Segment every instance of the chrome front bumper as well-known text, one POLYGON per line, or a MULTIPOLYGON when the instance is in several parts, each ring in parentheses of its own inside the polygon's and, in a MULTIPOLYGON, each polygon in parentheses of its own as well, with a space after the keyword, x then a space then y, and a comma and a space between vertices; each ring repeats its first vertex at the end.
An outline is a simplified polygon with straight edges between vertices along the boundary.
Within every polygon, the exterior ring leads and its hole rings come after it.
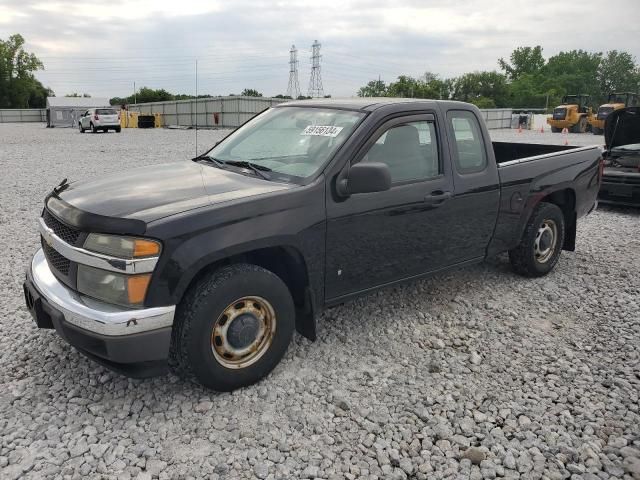
POLYGON ((33 257, 28 275, 39 293, 55 308, 63 315, 66 322, 85 331, 105 336, 119 336, 137 334, 172 326, 175 312, 175 306, 168 306, 139 309, 128 309, 118 306, 105 303, 79 294, 73 291, 57 280, 50 269, 42 248, 33 257))

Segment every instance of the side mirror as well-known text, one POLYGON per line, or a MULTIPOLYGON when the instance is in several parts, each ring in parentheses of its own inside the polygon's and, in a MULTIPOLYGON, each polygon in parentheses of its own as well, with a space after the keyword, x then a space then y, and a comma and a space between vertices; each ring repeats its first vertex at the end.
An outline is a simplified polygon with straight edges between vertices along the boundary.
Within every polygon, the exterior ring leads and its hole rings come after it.
POLYGON ((346 178, 338 181, 337 190, 340 195, 347 196, 353 194, 379 192, 391 189, 391 175, 388 166, 383 163, 366 162, 364 163, 358 163, 350 167, 346 178))

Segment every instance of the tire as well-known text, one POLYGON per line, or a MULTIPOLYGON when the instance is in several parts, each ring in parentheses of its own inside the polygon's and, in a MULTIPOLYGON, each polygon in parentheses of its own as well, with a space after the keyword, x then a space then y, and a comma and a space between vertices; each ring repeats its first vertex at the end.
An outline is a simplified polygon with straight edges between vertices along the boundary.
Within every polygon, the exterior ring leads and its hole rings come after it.
POLYGON ((116 127, 115 130, 116 133, 120 133, 121 131, 121 127, 116 127))
POLYGON ((81 122, 79 122, 79 131, 80 133, 84 133, 85 131, 85 130, 82 126, 81 122))
POLYGON ((204 386, 217 391, 229 391, 255 383, 270 373, 286 352, 295 328, 295 308, 289 289, 277 275, 256 265, 244 264, 235 264, 223 268, 193 285, 177 307, 169 355, 169 367, 176 374, 184 379, 194 380, 204 386), (251 348, 245 356, 233 348, 251 348), (256 315, 246 312, 262 312, 262 324, 256 315), (237 352, 241 354, 236 358, 229 358, 237 352), (263 333, 255 336, 256 329, 263 333))
POLYGON ((586 131, 587 121, 585 117, 581 117, 579 121, 572 127, 571 132, 574 133, 585 133, 586 131))
POLYGON ((554 133, 559 133, 563 130, 562 129, 558 127, 553 127, 552 125, 551 130, 551 132, 554 133))
POLYGON ((603 134, 603 130, 597 127, 593 126, 592 127, 592 133, 595 135, 601 135, 603 134))
POLYGON ((540 202, 535 208, 526 226, 523 236, 519 245, 508 253, 513 270, 518 274, 529 277, 539 277, 548 274, 555 266, 561 253, 565 235, 565 224, 563 212, 558 206, 550 203, 540 202))
POLYGON ((93 134, 97 133, 98 130, 97 129, 93 123, 90 123, 90 128, 93 134))

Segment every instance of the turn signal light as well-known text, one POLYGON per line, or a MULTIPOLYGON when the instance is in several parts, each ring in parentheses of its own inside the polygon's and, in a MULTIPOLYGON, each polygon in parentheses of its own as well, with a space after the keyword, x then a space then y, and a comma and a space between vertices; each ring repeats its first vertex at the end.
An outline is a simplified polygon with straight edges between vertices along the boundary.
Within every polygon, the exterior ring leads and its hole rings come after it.
POLYGON ((134 248, 133 257, 142 257, 158 255, 160 252, 160 246, 157 242, 153 241, 146 240, 140 239, 135 239, 134 244, 134 248))
POLYGON ((139 275, 131 276, 127 278, 127 290, 129 303, 133 305, 141 304, 144 300, 151 276, 150 274, 146 275, 139 275))

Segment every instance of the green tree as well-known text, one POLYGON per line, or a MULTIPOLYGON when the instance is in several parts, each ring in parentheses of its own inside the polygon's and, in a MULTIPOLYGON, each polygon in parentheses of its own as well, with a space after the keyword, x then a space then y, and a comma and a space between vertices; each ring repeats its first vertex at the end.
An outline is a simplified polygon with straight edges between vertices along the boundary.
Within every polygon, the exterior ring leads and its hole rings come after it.
POLYGON ((0 107, 9 108, 25 108, 42 106, 41 97, 49 91, 34 77, 34 72, 44 68, 43 63, 33 54, 28 52, 24 49, 25 39, 19 34, 13 34, 5 41, 0 39, 0 107), (38 103, 35 106, 32 101, 38 103))
POLYGON ((387 86, 384 81, 380 80, 371 80, 365 86, 360 88, 356 94, 360 97, 381 97, 387 95, 387 86))
POLYGON ((574 50, 566 52, 561 52, 549 58, 546 64, 541 70, 540 87, 541 91, 555 90, 561 96, 567 94, 590 94, 594 103, 602 96, 598 85, 597 76, 603 55, 598 52, 593 53, 580 50, 574 50))
POLYGON ((254 89, 253 89, 246 88, 242 91, 241 96, 262 97, 263 96, 262 93, 261 93, 254 89))
POLYGON ((633 56, 627 52, 621 52, 613 50, 606 53, 601 61, 596 75, 602 101, 606 100, 609 93, 626 91, 637 92, 640 90, 640 72, 633 56))
POLYGON ((529 75, 538 73, 545 64, 541 46, 533 47, 518 47, 510 54, 510 63, 501 58, 498 61, 499 66, 505 73, 510 80, 517 80, 523 75, 527 74, 529 75))
POLYGON ((452 97, 453 99, 472 103, 480 105, 484 108, 500 108, 508 105, 508 86, 506 76, 495 71, 476 72, 467 73, 453 80, 453 87, 452 97))

